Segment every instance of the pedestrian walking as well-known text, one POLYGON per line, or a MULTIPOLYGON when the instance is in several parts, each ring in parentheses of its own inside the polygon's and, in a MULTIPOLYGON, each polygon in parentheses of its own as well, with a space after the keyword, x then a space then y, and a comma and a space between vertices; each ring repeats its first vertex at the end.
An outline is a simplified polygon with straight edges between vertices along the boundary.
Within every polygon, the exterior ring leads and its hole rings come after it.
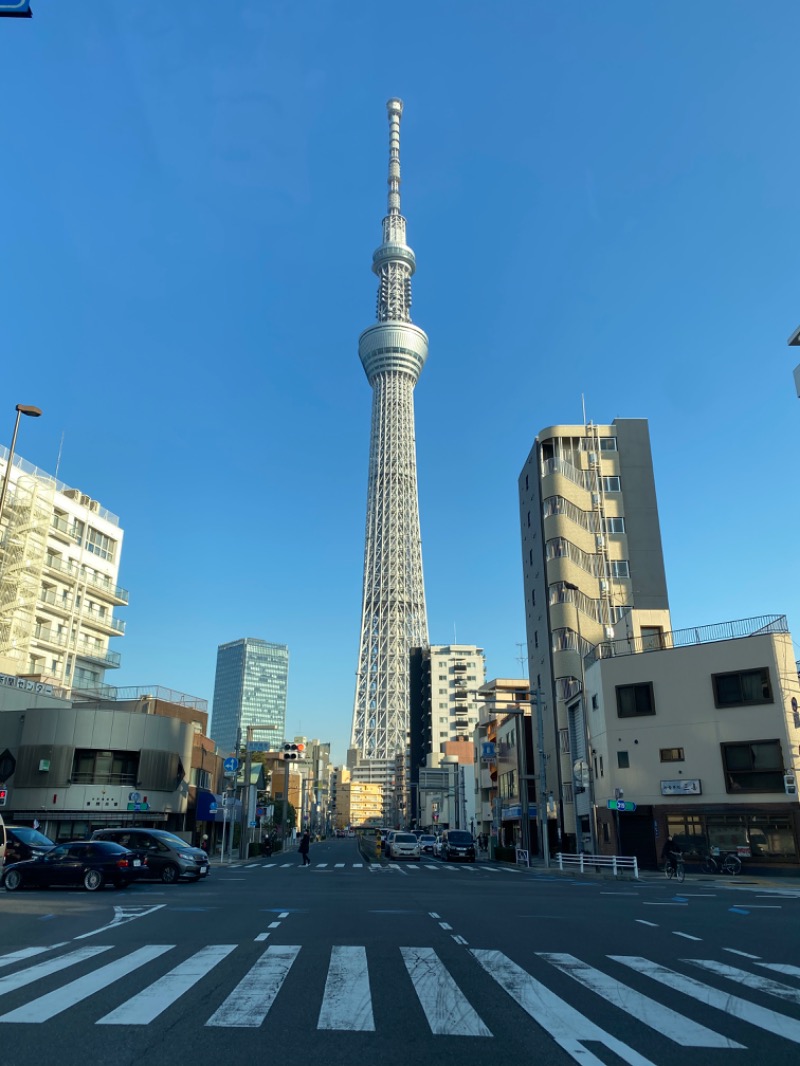
POLYGON ((307 829, 302 836, 298 850, 302 856, 302 866, 310 866, 309 852, 310 850, 310 836, 307 829))
POLYGON ((208 852, 208 835, 204 833, 201 838, 199 846, 203 851, 208 852))

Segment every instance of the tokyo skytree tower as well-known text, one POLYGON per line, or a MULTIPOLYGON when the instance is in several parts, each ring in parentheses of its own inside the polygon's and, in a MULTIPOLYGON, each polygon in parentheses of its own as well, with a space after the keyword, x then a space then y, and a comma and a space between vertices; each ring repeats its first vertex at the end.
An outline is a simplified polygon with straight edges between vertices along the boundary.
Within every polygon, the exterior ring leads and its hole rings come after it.
POLYGON ((409 648, 429 643, 423 578, 416 464, 413 391, 427 356, 428 342, 425 332, 410 322, 411 278, 415 270, 415 255, 406 242, 406 221, 400 212, 400 171, 399 148, 402 101, 393 98, 387 102, 389 129, 388 212, 382 223, 383 241, 373 255, 372 271, 378 276, 377 323, 363 332, 359 339, 359 355, 373 392, 368 485, 361 633, 351 744, 368 760, 388 760, 407 749, 409 690, 409 648))

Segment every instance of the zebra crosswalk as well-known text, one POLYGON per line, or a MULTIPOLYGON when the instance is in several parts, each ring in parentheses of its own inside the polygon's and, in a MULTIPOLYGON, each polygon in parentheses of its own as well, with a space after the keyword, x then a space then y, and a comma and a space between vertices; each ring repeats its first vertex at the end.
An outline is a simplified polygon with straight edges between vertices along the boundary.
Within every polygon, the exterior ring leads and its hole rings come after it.
MULTIPOLYGON (((521 1012, 517 1025, 527 1024, 545 1032, 574 1062, 600 1064, 586 1044, 599 1043, 631 1066, 648 1066, 650 1060, 625 1040, 647 1049, 647 1029, 686 1048, 739 1049, 759 1046, 764 1034, 800 1046, 800 966, 751 958, 740 966, 710 958, 680 958, 669 965, 639 956, 604 955, 590 963, 569 953, 534 952, 521 963, 498 950, 472 948, 445 958, 431 946, 396 948, 401 966, 393 971, 400 983, 391 996, 399 1004, 405 995, 419 1004, 432 1036, 502 1038, 479 990, 483 978, 506 993, 521 1012), (676 994, 707 1008, 700 1014, 689 1005, 685 1014, 676 1007, 676 994), (580 987, 572 999, 556 975, 565 975, 580 987), (663 987, 669 989, 671 1006, 656 998, 663 987), (602 1002, 602 1011, 590 1008, 593 997, 602 1002), (619 1018, 629 1019, 620 1031, 619 1018)), ((6 996, 15 1004, 0 1015, 0 1024, 30 1025, 51 1022, 97 997, 98 1008, 90 1012, 91 1024, 106 1026, 147 1026, 166 1016, 173 1026, 176 1012, 187 1012, 208 1028, 251 1029, 267 1025, 270 1012, 279 995, 308 997, 309 970, 290 991, 288 977, 307 949, 297 945, 268 945, 208 944, 193 952, 177 944, 147 944, 128 951, 110 944, 21 948, 0 957, 0 1013, 6 996)), ((373 960, 366 945, 332 945, 320 1001, 312 1005, 317 1030, 376 1034, 394 1023, 378 1012, 372 990, 386 961, 385 949, 376 950, 373 960)), ((319 967, 324 955, 312 951, 307 966, 319 967)))
MULTIPOLYGON (((518 875, 520 871, 515 868, 484 864, 459 863, 455 865, 443 862, 397 862, 363 861, 348 863, 311 862, 311 868, 318 870, 362 870, 367 872, 384 871, 410 871, 417 872, 428 871, 452 873, 463 870, 471 873, 486 872, 493 874, 518 875)), ((302 865, 296 861, 263 861, 246 863, 236 862, 220 866, 220 874, 229 871, 256 870, 276 871, 298 868, 302 865)))

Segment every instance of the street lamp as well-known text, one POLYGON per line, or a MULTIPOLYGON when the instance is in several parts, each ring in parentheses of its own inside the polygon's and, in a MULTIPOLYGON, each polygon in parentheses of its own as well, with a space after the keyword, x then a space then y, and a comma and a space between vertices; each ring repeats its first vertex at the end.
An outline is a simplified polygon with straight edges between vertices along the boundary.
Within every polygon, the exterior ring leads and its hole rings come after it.
POLYGON ((2 517, 3 508, 7 491, 14 454, 18 430, 21 416, 39 417, 43 413, 40 409, 32 405, 16 404, 16 416, 14 429, 1 490, 0 491, 0 517, 2 517))
MULTIPOLYGON (((595 814, 594 779, 586 693, 584 660, 582 646, 582 638, 580 618, 580 613, 576 597, 572 602, 576 618, 578 642, 578 651, 580 666, 581 700, 586 765, 587 770, 589 801, 589 824, 591 843, 591 854, 597 854, 597 846, 595 814)), ((566 581, 562 583, 565 589, 577 594, 581 591, 577 585, 566 581)))

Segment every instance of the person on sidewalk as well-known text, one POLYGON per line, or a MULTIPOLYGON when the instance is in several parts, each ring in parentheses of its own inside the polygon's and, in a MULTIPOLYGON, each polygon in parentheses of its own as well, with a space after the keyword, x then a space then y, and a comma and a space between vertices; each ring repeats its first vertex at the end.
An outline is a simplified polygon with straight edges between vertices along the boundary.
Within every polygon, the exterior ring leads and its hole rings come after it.
POLYGON ((299 851, 302 856, 302 866, 310 866, 309 852, 310 850, 310 837, 307 829, 303 834, 299 847, 299 851))

